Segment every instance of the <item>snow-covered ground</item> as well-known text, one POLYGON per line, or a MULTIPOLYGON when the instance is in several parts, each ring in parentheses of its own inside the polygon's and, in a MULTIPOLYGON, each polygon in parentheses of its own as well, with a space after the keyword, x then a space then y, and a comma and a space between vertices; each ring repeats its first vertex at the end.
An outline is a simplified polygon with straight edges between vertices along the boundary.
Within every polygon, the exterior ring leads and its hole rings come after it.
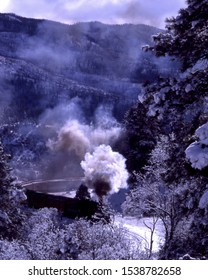
MULTIPOLYGON (((122 225, 129 230, 130 234, 134 238, 138 238, 141 242, 143 248, 145 249, 149 249, 150 247, 150 240, 151 232, 149 228, 148 227, 152 228, 153 222, 153 218, 140 218, 140 219, 133 217, 126 216, 122 217, 121 215, 116 215, 115 218, 115 223, 118 225, 122 225)), ((162 223, 159 219, 156 224, 156 225, 153 237, 153 252, 158 252, 160 248, 164 241, 164 228, 162 223)))

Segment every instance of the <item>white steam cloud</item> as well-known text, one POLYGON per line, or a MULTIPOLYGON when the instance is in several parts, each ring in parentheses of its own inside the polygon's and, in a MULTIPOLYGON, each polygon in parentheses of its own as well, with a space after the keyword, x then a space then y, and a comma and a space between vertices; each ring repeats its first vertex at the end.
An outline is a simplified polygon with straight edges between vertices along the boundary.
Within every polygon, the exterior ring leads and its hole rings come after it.
POLYGON ((126 169, 125 159, 122 155, 117 152, 114 152, 109 145, 101 145, 96 147, 93 153, 88 153, 85 155, 85 159, 81 162, 81 166, 84 171, 86 183, 89 186, 94 188, 95 192, 98 196, 102 197, 103 195, 116 193, 122 188, 128 188, 127 181, 128 177, 128 173, 126 169))

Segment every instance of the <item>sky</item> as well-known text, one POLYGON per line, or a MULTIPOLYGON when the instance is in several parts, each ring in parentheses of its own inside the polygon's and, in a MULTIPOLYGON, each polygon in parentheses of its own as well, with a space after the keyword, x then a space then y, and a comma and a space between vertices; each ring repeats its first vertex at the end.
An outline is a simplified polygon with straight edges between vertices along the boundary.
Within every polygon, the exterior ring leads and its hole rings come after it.
POLYGON ((0 13, 14 13, 20 16, 52 20, 70 24, 75 22, 98 21, 111 24, 136 23, 141 23, 163 28, 165 25, 164 21, 166 17, 176 16, 179 9, 185 7, 186 7, 185 0, 0 0, 0 13))

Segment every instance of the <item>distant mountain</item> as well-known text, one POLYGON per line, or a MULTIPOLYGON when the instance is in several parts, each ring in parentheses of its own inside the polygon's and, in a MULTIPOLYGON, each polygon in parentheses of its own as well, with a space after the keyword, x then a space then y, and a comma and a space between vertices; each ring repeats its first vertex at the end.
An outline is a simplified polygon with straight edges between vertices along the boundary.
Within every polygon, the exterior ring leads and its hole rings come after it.
MULTIPOLYGON (((41 156, 47 152, 46 142, 51 135, 50 128, 40 130, 39 127, 45 118, 44 125, 49 128, 55 121, 61 127, 73 111, 75 115, 79 115, 79 121, 90 125, 96 122, 94 117, 101 106, 106 109, 102 112, 108 111, 117 121, 122 121, 126 111, 135 103, 141 91, 142 83, 155 80, 161 74, 169 73, 175 69, 175 65, 167 58, 157 60, 151 53, 142 52, 142 45, 151 44, 151 35, 162 31, 152 26, 127 24, 121 25, 107 25, 99 22, 79 23, 72 25, 63 24, 46 20, 29 19, 12 14, 0 14, 0 130, 2 141, 13 158, 13 168, 18 169, 21 165, 25 177, 28 168, 35 160, 38 166, 41 156), (75 104, 70 107, 71 99, 75 104), (47 119, 49 113, 51 120, 47 119)), ((33 164, 30 169, 34 170, 33 164)))
POLYGON ((125 109, 134 102, 140 92, 142 82, 156 78, 160 72, 169 71, 170 61, 166 59, 158 61, 150 54, 141 53, 141 45, 151 44, 151 35, 162 31, 151 26, 126 24, 122 25, 107 25, 99 22, 79 23, 72 25, 68 25, 50 21, 25 18, 12 14, 0 14, 0 78, 2 82, 1 91, 8 93, 7 85, 12 95, 13 109, 20 120, 25 116, 34 118, 48 107, 52 107, 66 99, 76 96, 86 99, 93 99, 92 107, 96 107, 96 104, 110 101, 116 104, 115 114, 121 117, 125 109))

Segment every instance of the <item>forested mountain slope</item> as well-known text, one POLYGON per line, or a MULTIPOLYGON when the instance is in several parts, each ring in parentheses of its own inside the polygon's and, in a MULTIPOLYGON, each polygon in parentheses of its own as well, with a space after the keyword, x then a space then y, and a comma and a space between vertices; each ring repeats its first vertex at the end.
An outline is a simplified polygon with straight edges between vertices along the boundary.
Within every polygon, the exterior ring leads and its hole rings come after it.
MULTIPOLYGON (((154 81, 161 73, 167 75, 176 68, 176 64, 168 58, 156 60, 152 54, 142 52, 141 47, 146 44, 151 44, 151 36, 161 30, 150 26, 126 24, 122 25, 108 25, 97 22, 83 23, 68 25, 50 21, 25 18, 12 14, 0 14, 0 109, 1 130, 2 140, 8 150, 15 159, 14 164, 17 160, 16 155, 26 165, 34 159, 38 159, 43 152, 47 139, 43 139, 43 133, 38 130, 36 126, 49 124, 43 120, 50 110, 58 112, 61 126, 72 113, 70 102, 75 103, 78 108, 76 115, 82 115, 82 122, 89 124, 95 122, 94 117, 99 107, 104 106, 116 120, 123 121, 125 112, 135 103, 141 91, 142 82, 154 81), (67 112, 64 117, 63 106, 67 112)), ((55 121, 50 120, 50 126, 55 121)))

